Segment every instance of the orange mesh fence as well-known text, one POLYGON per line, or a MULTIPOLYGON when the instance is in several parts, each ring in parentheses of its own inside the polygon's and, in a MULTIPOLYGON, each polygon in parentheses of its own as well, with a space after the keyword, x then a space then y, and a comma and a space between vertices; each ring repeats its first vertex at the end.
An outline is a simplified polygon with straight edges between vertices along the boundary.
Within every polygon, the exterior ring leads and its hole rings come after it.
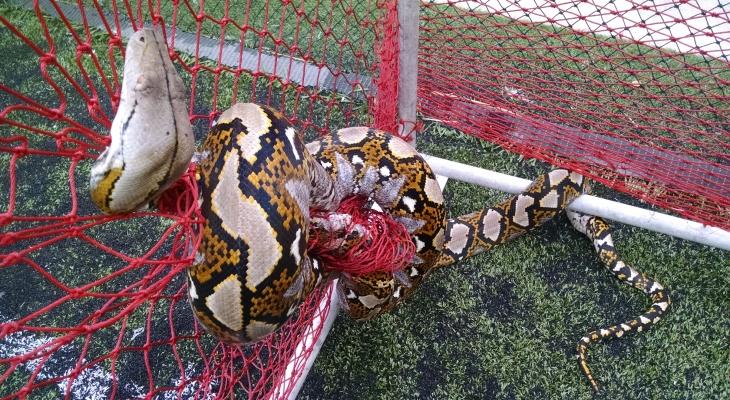
POLYGON ((574 1, 570 0, 544 1, 475 1, 437 0, 424 3, 422 7, 419 58, 419 104, 422 115, 442 121, 469 134, 497 143, 508 149, 576 171, 647 202, 678 213, 694 220, 730 230, 730 7, 722 2, 653 0, 574 1))
MULTIPOLYGON (((187 300, 187 281, 184 273, 198 244, 201 219, 197 206, 197 189, 192 170, 162 198, 160 210, 120 216, 101 216, 88 199, 88 179, 91 163, 109 142, 108 132, 119 98, 126 35, 142 26, 161 26, 171 47, 171 57, 190 90, 189 114, 199 141, 216 115, 238 100, 267 103, 281 110, 309 138, 345 126, 368 124, 377 119, 384 126, 396 119, 385 115, 390 99, 378 102, 370 88, 382 84, 378 77, 379 25, 393 24, 394 8, 386 3, 347 1, 132 1, 12 1, 14 5, 0 3, 0 47, 4 52, 0 77, 0 385, 0 398, 32 397, 93 399, 120 398, 287 398, 302 371, 330 310, 330 287, 319 288, 301 307, 297 316, 268 341, 241 348, 219 344, 196 323, 187 300)), ((392 48, 381 55, 392 60, 392 48)))

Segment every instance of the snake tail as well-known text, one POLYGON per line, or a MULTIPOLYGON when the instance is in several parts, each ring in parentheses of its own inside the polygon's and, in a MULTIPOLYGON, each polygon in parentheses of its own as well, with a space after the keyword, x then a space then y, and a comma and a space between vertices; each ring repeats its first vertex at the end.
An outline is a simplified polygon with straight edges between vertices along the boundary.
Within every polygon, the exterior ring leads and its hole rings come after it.
POLYGON ((652 304, 644 313, 635 318, 619 324, 597 329, 587 333, 577 343, 577 356, 579 361, 580 369, 589 381, 594 391, 598 392, 600 388, 589 367, 587 361, 588 348, 591 344, 599 342, 605 339, 620 338, 626 334, 633 332, 642 332, 658 322, 667 311, 671 303, 668 291, 663 285, 625 263, 614 248, 610 227, 607 222, 598 217, 567 211, 568 217, 575 228, 586 235, 592 242, 601 261, 620 281, 642 291, 651 298, 652 304))

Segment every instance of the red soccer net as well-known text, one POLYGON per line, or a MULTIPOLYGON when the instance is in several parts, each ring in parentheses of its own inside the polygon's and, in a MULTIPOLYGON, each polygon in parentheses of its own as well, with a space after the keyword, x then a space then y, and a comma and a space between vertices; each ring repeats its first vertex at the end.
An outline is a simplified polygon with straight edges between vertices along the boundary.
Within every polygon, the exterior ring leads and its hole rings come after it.
POLYGON ((497 143, 506 148, 581 173, 635 197, 703 223, 730 230, 730 7, 720 2, 657 0, 580 1, 568 0, 546 1, 469 1, 445 0, 424 3, 421 20, 418 93, 421 112, 477 137, 497 143))
MULTIPOLYGON (((161 26, 175 50, 173 59, 191 90, 190 115, 200 140, 213 117, 235 101, 257 101, 279 107, 309 138, 349 125, 373 124, 392 131, 396 128, 398 37, 395 1, 313 0, 46 1, 13 0, 0 5, 0 47, 6 53, 0 73, 0 357, 0 398, 35 396, 78 398, 206 398, 215 397, 282 398, 290 394, 329 310, 329 291, 323 287, 301 307, 298 317, 267 342, 243 349, 220 345, 194 322, 186 297, 185 270, 198 240, 195 184, 189 173, 167 197, 162 212, 142 212, 117 218, 99 215, 86 195, 90 164, 107 143, 106 136, 118 98, 125 35, 143 24, 161 26)), ((426 2, 422 4, 419 66, 419 106, 422 114, 522 153, 570 168, 642 199, 703 222, 730 229, 729 139, 730 17, 722 6, 704 10, 694 2, 614 1, 598 7, 587 2, 426 2)))
POLYGON ((253 101, 270 104, 284 112, 309 138, 345 126, 370 124, 378 114, 381 126, 394 119, 395 95, 376 105, 370 87, 388 84, 379 79, 376 59, 391 60, 397 55, 392 46, 382 46, 381 26, 393 26, 395 6, 386 3, 333 1, 183 1, 167 2, 22 2, 0 5, 0 38, 5 54, 0 79, 0 258, 0 398, 34 396, 81 398, 286 398, 293 390, 330 311, 330 287, 322 287, 302 305, 297 316, 272 338, 244 349, 220 344, 194 321, 188 301, 185 270, 200 239, 196 189, 192 171, 163 197, 160 212, 141 212, 125 216, 101 216, 90 202, 87 183, 91 163, 108 142, 108 132, 119 97, 125 36, 144 24, 163 27, 171 47, 178 50, 171 55, 190 90, 190 115, 199 141, 205 134, 212 119, 235 101, 253 101))

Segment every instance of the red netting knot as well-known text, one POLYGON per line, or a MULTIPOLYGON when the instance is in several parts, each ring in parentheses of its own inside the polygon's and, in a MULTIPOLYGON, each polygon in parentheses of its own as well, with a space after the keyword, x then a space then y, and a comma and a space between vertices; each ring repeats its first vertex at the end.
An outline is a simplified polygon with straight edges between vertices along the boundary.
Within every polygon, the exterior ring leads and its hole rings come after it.
POLYGON ((214 121, 220 116, 221 112, 214 110, 208 114, 208 120, 210 121, 214 121))
POLYGON ((48 109, 49 118, 53 120, 60 120, 64 118, 64 109, 54 108, 49 110, 48 109))
POLYGON ((182 216, 177 219, 177 223, 183 226, 187 226, 191 225, 195 222, 198 222, 194 219, 186 216, 182 216))
POLYGON ((38 58, 41 64, 50 64, 54 65, 58 63, 57 62, 56 55, 53 53, 46 53, 38 58))
POLYGON ((76 54, 78 56, 79 56, 83 54, 91 54, 93 50, 92 49, 91 45, 88 43, 84 43, 77 45, 76 54))
POLYGON ((1 324, 2 328, 1 330, 0 328, 0 337, 6 337, 11 334, 15 333, 17 331, 21 328, 20 324, 16 322, 11 321, 9 322, 1 324))
POLYGON ((67 139, 67 136, 64 131, 64 133, 60 133, 55 139, 55 143, 58 150, 61 151, 65 149, 65 143, 67 139))
MULTIPOLYGON (((10 223, 11 221, 11 215, 8 213, 4 213, 0 214, 0 226, 4 226, 10 223)), ((0 236, 0 245, 6 245, 6 240, 13 235, 13 232, 8 232, 0 236)))
POLYGON ((93 333, 98 329, 95 329, 91 326, 87 325, 83 325, 78 327, 78 332, 84 334, 88 334, 93 333))
POLYGON ((80 160, 85 159, 90 157, 82 147, 77 146, 73 154, 73 159, 76 160, 80 160))
POLYGON ((13 153, 19 157, 23 157, 27 155, 28 155, 28 144, 26 140, 24 140, 18 145, 13 147, 13 153))
MULTIPOLYGON (((353 196, 344 200, 335 214, 350 216, 350 223, 338 234, 333 232, 334 239, 339 238, 339 245, 333 245, 329 242, 316 243, 317 232, 311 235, 310 246, 311 253, 321 259, 328 270, 345 272, 354 275, 361 275, 373 272, 393 272, 405 268, 412 260, 416 252, 416 248, 407 229, 389 214, 366 207, 367 199, 360 196, 353 196)), ((314 212, 312 216, 320 218, 327 218, 327 213, 314 212)))
POLYGON ((122 45, 123 43, 121 37, 122 36, 115 35, 113 37, 112 35, 108 41, 109 47, 117 47, 122 45))
POLYGON ((79 227, 75 226, 77 227, 73 227, 68 230, 68 237, 72 238, 76 238, 81 236, 83 234, 83 230, 79 227))
POLYGON ((0 267, 6 267, 14 265, 18 263, 22 258, 22 257, 19 253, 15 252, 11 252, 11 253, 6 254, 3 259, 0 260, 0 267))

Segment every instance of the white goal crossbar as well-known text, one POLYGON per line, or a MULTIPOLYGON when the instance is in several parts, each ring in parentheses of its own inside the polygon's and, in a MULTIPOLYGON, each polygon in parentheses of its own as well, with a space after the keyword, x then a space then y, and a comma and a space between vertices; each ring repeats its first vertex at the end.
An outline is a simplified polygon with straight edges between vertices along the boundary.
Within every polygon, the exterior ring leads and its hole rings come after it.
MULTIPOLYGON (((653 211, 584 194, 571 203, 568 208, 574 211, 597 216, 614 221, 638 227, 725 250, 730 250, 730 232, 719 228, 653 211)), ((532 181, 432 156, 423 155, 436 174, 485 187, 515 194, 526 190, 532 181)))

